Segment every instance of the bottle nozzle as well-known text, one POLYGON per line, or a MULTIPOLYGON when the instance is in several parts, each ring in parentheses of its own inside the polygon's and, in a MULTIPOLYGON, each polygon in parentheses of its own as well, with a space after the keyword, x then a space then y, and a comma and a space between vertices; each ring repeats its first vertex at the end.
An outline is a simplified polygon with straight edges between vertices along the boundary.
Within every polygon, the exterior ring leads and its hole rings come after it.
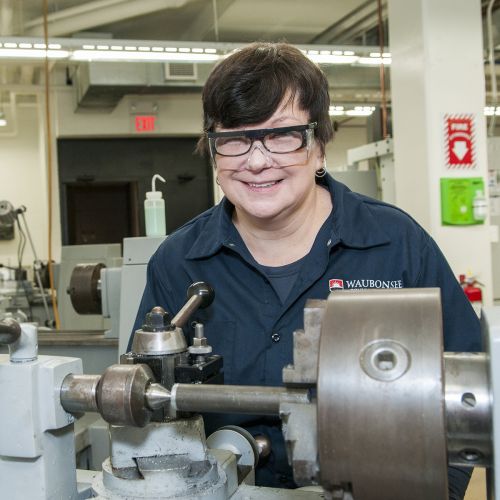
POLYGON ((157 174, 155 174, 152 178, 152 190, 153 192, 156 191, 156 179, 158 179, 165 183, 166 183, 166 181, 161 175, 157 174))

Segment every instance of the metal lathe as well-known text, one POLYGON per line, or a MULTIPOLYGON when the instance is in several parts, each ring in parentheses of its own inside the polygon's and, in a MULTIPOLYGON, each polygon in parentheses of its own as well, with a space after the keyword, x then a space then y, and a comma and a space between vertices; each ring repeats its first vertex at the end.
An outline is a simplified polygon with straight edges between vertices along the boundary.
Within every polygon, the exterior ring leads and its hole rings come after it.
POLYGON ((402 500, 438 500, 448 498, 447 465, 488 468, 490 498, 495 498, 495 479, 500 480, 500 308, 486 308, 481 316, 485 353, 443 353, 440 291, 436 289, 371 290, 355 292, 333 292, 327 300, 309 300, 304 310, 304 329, 294 332, 294 363, 283 368, 283 385, 279 387, 230 386, 221 384, 222 360, 212 349, 200 323, 196 325, 193 343, 188 346, 181 328, 197 308, 209 306, 214 292, 207 283, 195 283, 189 288, 187 303, 173 318, 160 307, 153 308, 134 337, 132 349, 101 375, 83 375, 79 358, 37 356, 37 327, 8 320, 0 323, 0 343, 9 345, 9 354, 0 355, 0 481, 3 497, 10 500, 73 499, 95 498, 104 499, 286 499, 402 500), (298 490, 282 490, 252 486, 254 468, 260 457, 268 453, 269 442, 253 438, 247 431, 230 425, 206 437, 201 412, 279 415, 289 458, 298 490), (109 423, 110 452, 100 472, 76 470, 73 428, 74 416, 88 411, 97 412, 109 423))

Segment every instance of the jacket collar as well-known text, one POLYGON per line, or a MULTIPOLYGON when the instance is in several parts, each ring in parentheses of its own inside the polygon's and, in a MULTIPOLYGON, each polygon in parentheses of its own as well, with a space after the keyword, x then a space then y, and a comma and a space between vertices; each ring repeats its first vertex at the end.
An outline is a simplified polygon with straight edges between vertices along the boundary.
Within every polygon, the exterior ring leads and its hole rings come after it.
MULTIPOLYGON (((331 243, 330 248, 340 243, 347 247, 363 249, 390 243, 390 238, 380 225, 370 209, 370 203, 381 203, 353 192, 343 184, 334 180, 332 176, 328 174, 319 181, 330 192, 334 209, 332 221, 331 243)), ((224 246, 231 247, 234 243, 236 230, 232 222, 232 214, 234 207, 225 196, 220 203, 212 209, 207 222, 185 258, 194 259, 208 257, 216 253, 224 246)))
POLYGON ((340 243, 347 247, 363 249, 382 245, 390 243, 390 238, 387 233, 380 224, 374 214, 371 207, 377 205, 385 205, 384 203, 364 196, 358 193, 353 192, 345 185, 333 179, 329 174, 324 177, 324 182, 331 194, 334 210, 333 215, 332 244, 340 243))

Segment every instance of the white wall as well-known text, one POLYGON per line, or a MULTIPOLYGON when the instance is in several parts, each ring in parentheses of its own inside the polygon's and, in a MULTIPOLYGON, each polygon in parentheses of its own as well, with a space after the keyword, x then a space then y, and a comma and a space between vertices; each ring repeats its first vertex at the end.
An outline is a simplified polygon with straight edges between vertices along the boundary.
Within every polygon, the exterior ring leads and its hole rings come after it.
MULTIPOLYGON (((0 198, 11 202, 16 208, 23 204, 27 209, 25 215, 38 257, 46 260, 48 255, 47 247, 48 243, 47 226, 48 217, 47 206, 47 181, 43 142, 41 135, 40 123, 41 117, 38 105, 17 105, 16 110, 16 131, 12 133, 8 132, 4 134, 0 133, 0 198)), ((19 240, 18 230, 16 226, 14 241, 0 241, 0 264, 17 266, 17 251, 19 240)), ((24 264, 31 265, 34 259, 31 249, 27 243, 23 260, 24 264)))
POLYGON ((358 126, 340 127, 336 133, 333 141, 327 145, 326 154, 328 169, 333 170, 338 169, 347 165, 347 150, 356 147, 363 145, 367 143, 367 133, 366 126, 360 125, 358 126))

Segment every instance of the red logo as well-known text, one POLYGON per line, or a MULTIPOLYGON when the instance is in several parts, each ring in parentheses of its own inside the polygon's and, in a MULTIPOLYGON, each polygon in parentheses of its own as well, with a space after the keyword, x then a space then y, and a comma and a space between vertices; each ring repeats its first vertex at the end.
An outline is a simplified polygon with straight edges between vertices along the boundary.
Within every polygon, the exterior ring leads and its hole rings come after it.
POLYGON ((329 282, 329 290, 331 291, 335 289, 343 289, 344 287, 344 281, 341 279, 330 279, 329 282))

